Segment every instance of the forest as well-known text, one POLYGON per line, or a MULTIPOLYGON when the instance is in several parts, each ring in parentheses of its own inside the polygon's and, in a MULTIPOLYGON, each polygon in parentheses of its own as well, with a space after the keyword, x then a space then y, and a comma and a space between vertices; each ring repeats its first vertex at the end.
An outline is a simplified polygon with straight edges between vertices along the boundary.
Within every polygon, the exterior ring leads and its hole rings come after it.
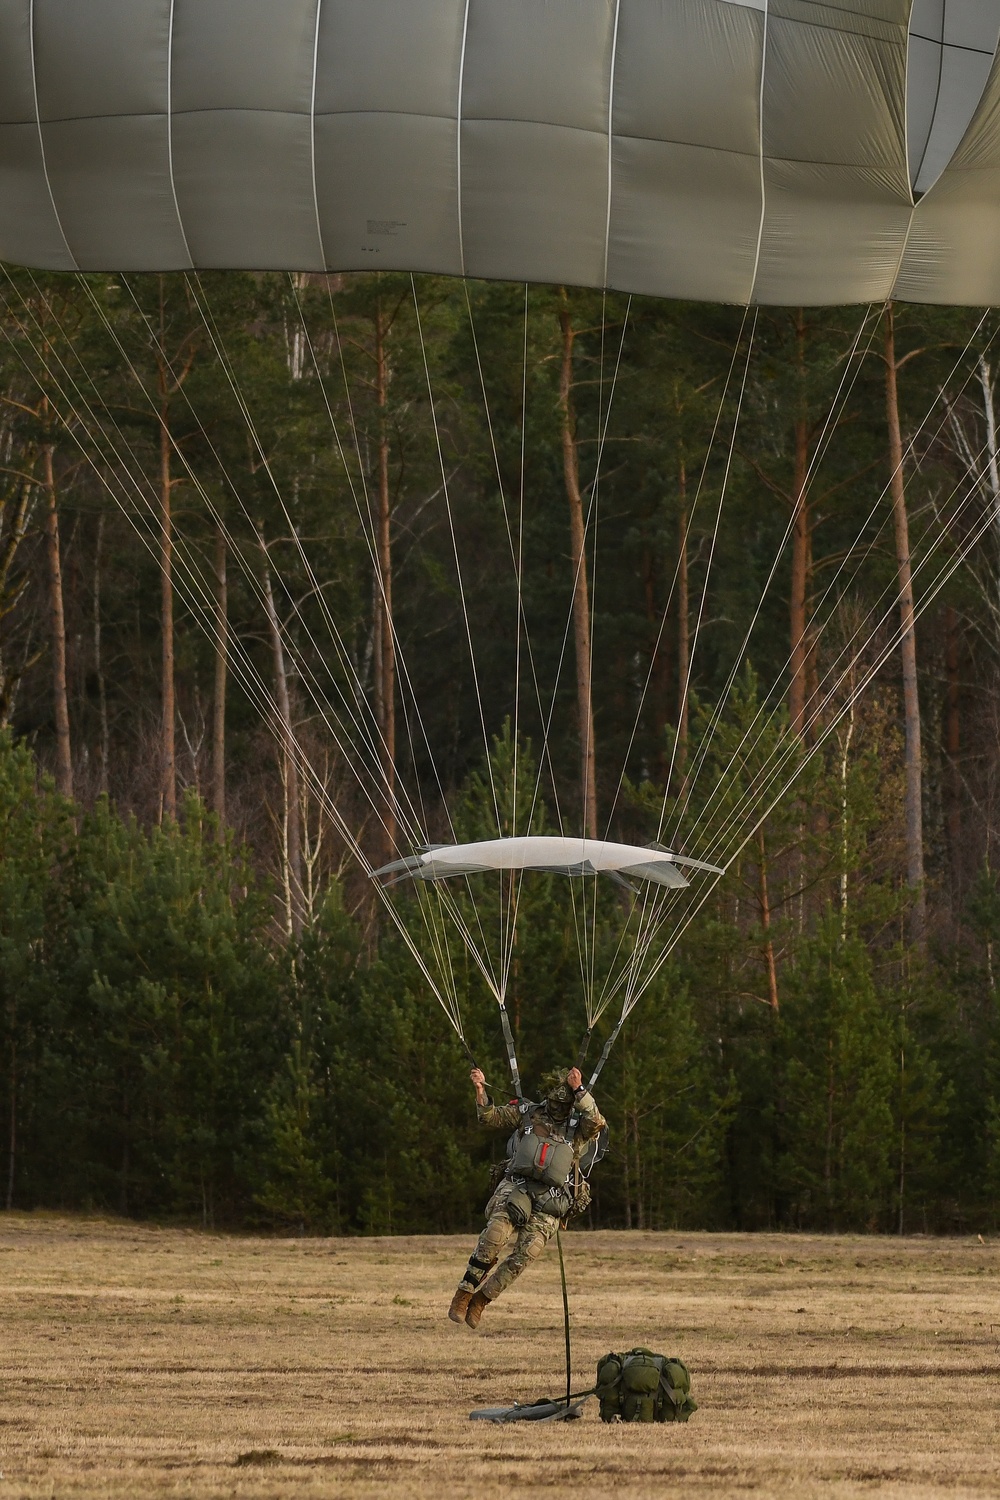
POLYGON ((1000 1163, 1000 1050, 994 944, 1000 937, 1000 462, 996 447, 995 314, 914 306, 744 310, 558 288, 379 274, 45 275, 4 267, 0 375, 0 1207, 97 1209, 132 1216, 309 1233, 449 1232, 477 1225, 501 1142, 477 1127, 468 1077, 470 1050, 501 1098, 508 1087, 492 967, 466 941, 475 925, 499 934, 501 979, 528 1093, 546 1068, 571 1064, 591 1028, 591 1065, 625 1005, 626 1020, 595 1091, 611 1126, 611 1151, 595 1173, 587 1226, 950 1232, 996 1229, 1000 1163), (539 872, 511 889, 470 879, 437 900, 409 881, 382 892, 371 871, 428 844, 532 831, 655 842, 726 869, 651 909, 636 892, 539 872))

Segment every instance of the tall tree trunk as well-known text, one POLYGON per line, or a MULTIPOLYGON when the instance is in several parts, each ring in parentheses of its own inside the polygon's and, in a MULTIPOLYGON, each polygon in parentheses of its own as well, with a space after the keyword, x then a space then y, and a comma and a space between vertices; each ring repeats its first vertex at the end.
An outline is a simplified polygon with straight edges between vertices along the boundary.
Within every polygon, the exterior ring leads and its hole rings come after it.
POLYGON ((774 950, 771 935, 771 913, 767 877, 767 867, 763 826, 757 832, 759 884, 759 897, 763 938, 763 949, 768 985, 768 995, 770 1007, 775 1014, 779 1008, 779 1000, 774 950))
POLYGON ((56 783, 61 795, 71 799, 73 795, 73 771, 67 685, 66 636, 56 488, 54 473, 54 448, 47 443, 42 450, 44 483, 46 494, 46 544, 52 660, 52 683, 56 744, 56 783))
POLYGON ((225 532, 221 522, 216 522, 214 543, 215 607, 215 656, 212 739, 212 806, 218 820, 217 836, 220 842, 225 839, 226 793, 225 735, 229 635, 228 619, 227 548, 225 532))
POLYGON ((806 727, 807 680, 807 605, 810 519, 807 492, 808 460, 808 417, 805 401, 805 322, 803 309, 799 308, 795 314, 796 366, 798 390, 798 412, 794 426, 794 467, 792 501, 792 557, 790 599, 790 663, 789 716, 792 732, 802 740, 806 727))
POLYGON ((172 818, 176 816, 175 684, 173 589, 172 577, 173 547, 169 372, 162 352, 164 344, 164 292, 162 275, 160 281, 160 329, 158 371, 160 407, 159 466, 161 626, 161 814, 172 818))
MULTIPOLYGON (((998 596, 1000 596, 1000 461, 998 450, 997 425, 991 367, 982 353, 978 365, 986 425, 987 451, 987 474, 990 493, 994 509, 994 523, 998 560, 998 596)), ((996 617, 1000 620, 1000 597, 995 602, 996 617)))
POLYGON ((947 765, 947 813, 946 822, 952 865, 952 889, 957 909, 962 850, 961 785, 959 769, 959 757, 961 746, 960 698, 960 640, 957 614, 953 606, 947 605, 945 612, 945 655, 946 677, 945 710, 945 749, 947 765))
MULTIPOLYGON (((671 644, 656 599, 656 563, 653 549, 647 541, 644 550, 642 573, 646 616, 653 655, 650 667, 649 680, 651 703, 650 730, 657 765, 662 772, 664 766, 665 730, 668 719, 671 687, 671 644)), ((623 690, 628 679, 623 671, 620 675, 623 690)))
POLYGON ((596 761, 591 683, 591 639, 584 520, 579 478, 579 458, 576 437, 576 419, 573 398, 573 361, 575 334, 568 297, 564 288, 560 288, 559 299, 562 348, 559 394, 564 479, 570 514, 571 560, 574 578, 573 613, 577 687, 577 701, 581 762, 581 799, 585 835, 597 838, 596 761))
POLYGON ((101 795, 107 795, 109 788, 109 757, 110 743, 106 685, 103 658, 101 594, 102 586, 102 556, 105 513, 102 509, 98 516, 95 544, 93 581, 93 645, 94 667, 98 691, 99 729, 100 736, 99 751, 100 775, 99 788, 101 795))
POLYGON ((923 946, 926 934, 926 903, 923 854, 921 725, 918 688, 914 608, 908 523, 903 468, 903 454, 899 414, 894 329, 894 309, 890 303, 885 315, 886 402, 900 613, 902 671, 905 727, 905 815, 908 883, 913 893, 910 932, 911 940, 919 947, 923 946))
POLYGON ((384 847, 387 860, 395 858, 397 836, 395 779, 396 773, 395 688, 396 667, 392 596, 391 503, 389 461, 389 437, 386 412, 390 374, 386 346, 388 328, 380 300, 377 306, 375 322, 375 342, 376 362, 375 383, 378 412, 378 505, 376 537, 379 590, 379 627, 376 634, 376 714, 380 731, 385 797, 384 828, 384 847))
MULTIPOLYGON (((18 487, 11 517, 0 547, 0 618, 11 610, 24 585, 24 578, 11 583, 11 575, 18 550, 26 535, 37 487, 25 478, 18 487)), ((9 724, 18 687, 24 668, 10 665, 0 650, 0 728, 4 728, 9 724)), ((9 501, 4 501, 0 506, 0 520, 4 519, 3 514, 9 501)))
POLYGON ((7 1176, 5 1199, 5 1207, 9 1212, 13 1207, 16 1159, 17 1117, 17 1058, 16 1045, 12 1038, 10 1045, 8 1080, 9 1084, 9 1111, 8 1120, 9 1130, 7 1176))
POLYGON ((688 520, 686 466, 683 454, 679 458, 678 485, 680 505, 678 524, 678 635, 677 639, 678 661, 678 704, 676 768, 682 784, 685 778, 689 735, 690 665, 690 609, 688 553, 688 520))
POLYGON ((287 847, 285 854, 287 911, 290 934, 297 937, 301 933, 303 922, 303 883, 300 792, 297 748, 291 711, 287 672, 280 623, 274 599, 268 555, 262 526, 257 526, 263 565, 265 604, 272 649, 275 680, 275 694, 281 742, 282 768, 286 805, 287 847))

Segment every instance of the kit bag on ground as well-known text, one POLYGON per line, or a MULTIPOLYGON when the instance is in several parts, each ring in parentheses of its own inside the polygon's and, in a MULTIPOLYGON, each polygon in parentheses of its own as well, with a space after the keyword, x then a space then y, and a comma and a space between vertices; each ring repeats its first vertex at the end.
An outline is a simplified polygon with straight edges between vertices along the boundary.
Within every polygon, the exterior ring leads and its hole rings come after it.
POLYGON ((690 1374, 680 1359, 655 1354, 646 1348, 637 1348, 622 1354, 609 1353, 598 1362, 596 1393, 600 1401, 601 1421, 648 1422, 686 1421, 698 1405, 690 1397, 690 1374))

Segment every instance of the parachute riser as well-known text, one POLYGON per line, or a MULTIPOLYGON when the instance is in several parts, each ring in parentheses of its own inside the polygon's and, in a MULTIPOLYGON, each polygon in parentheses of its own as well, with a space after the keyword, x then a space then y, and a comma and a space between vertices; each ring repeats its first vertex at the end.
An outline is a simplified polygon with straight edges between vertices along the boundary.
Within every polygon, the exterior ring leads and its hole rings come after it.
POLYGON ((614 1045, 624 1024, 626 1018, 623 1014, 614 1027, 603 1048, 587 1086, 589 1090, 593 1090, 614 1045))
POLYGON ((505 1002, 501 1000, 499 1004, 501 1023, 508 1059, 509 1070, 516 1097, 520 1104, 523 1100, 523 1095, 513 1035, 505 1002))

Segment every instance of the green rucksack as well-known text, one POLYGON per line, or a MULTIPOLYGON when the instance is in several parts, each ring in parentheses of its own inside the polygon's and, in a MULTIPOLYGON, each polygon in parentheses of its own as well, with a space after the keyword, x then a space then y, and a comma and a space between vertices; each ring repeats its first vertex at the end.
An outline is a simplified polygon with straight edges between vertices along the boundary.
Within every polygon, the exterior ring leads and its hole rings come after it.
POLYGON ((601 1421, 648 1422, 687 1421, 697 1405, 690 1397, 690 1375, 684 1363, 677 1358, 658 1355, 645 1348, 637 1348, 622 1354, 609 1353, 598 1362, 596 1392, 600 1402, 601 1421))

